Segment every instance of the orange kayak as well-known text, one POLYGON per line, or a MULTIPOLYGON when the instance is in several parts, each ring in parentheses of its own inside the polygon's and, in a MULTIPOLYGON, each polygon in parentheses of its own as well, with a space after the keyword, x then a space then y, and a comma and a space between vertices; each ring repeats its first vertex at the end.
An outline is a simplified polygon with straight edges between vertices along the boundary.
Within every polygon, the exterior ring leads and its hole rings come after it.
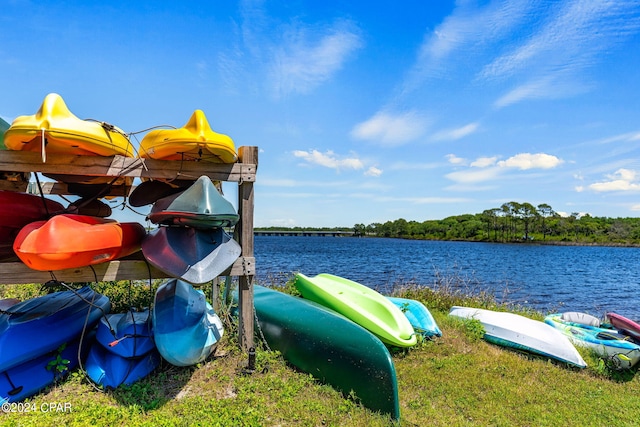
POLYGON ((82 215, 62 214, 45 221, 39 221, 31 223, 22 228, 15 239, 13 247, 14 251, 23 262, 32 269, 44 271, 81 267, 109 261, 128 255, 139 250, 142 240, 146 233, 145 227, 136 222, 121 223, 114 220, 82 215))
POLYGON ((45 198, 31 194, 4 190, 0 190, 0 260, 15 256, 12 246, 15 238, 21 228, 33 221, 44 220, 50 217, 54 214, 58 214, 64 211, 64 207, 58 202, 45 198))

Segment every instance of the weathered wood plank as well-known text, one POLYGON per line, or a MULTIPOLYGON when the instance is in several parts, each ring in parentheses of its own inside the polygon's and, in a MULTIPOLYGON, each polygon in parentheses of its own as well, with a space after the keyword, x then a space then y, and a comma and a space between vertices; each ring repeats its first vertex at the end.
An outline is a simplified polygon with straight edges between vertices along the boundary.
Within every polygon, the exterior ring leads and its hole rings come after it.
MULTIPOLYGON (((143 260, 118 260, 87 267, 54 271, 54 276, 58 280, 70 283, 75 282, 92 282, 99 281, 144 280, 151 278, 166 278, 167 274, 150 265, 143 260)), ((51 272, 45 271, 39 271, 31 269, 21 262, 5 262, 0 264, 0 283, 7 284, 44 283, 52 278, 51 272)), ((222 275, 236 276, 251 275, 255 274, 255 259, 241 257, 226 271, 222 275)))
MULTIPOLYGON (((244 181, 239 185, 238 194, 238 212, 240 216, 240 220, 236 228, 239 238, 239 242, 242 248, 242 256, 249 259, 254 257, 254 225, 253 221, 254 213, 254 189, 253 181, 244 181)), ((248 350, 254 347, 254 318, 253 285, 253 275, 245 275, 239 277, 238 281, 239 285, 239 306, 240 310, 239 323, 239 341, 244 349, 248 350)), ((257 147, 241 147, 239 151, 240 162, 258 165, 258 151, 257 147)))
POLYGON ((108 176, 139 177, 159 179, 196 179, 203 175, 207 175, 213 180, 236 182, 255 181, 256 164, 237 163, 231 164, 221 164, 206 162, 184 161, 168 161, 149 159, 130 158, 118 155, 109 157, 93 156, 48 155, 44 164, 39 153, 16 151, 0 151, 0 171, 19 172, 38 172, 50 174, 62 174, 92 176, 108 176))

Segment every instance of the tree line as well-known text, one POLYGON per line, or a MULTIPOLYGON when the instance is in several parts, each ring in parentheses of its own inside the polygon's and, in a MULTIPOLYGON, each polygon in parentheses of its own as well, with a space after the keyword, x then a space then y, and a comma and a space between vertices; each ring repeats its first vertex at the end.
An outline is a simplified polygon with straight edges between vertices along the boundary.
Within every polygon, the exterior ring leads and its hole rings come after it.
POLYGON ((575 212, 567 216, 560 215, 548 204, 533 205, 529 203, 520 203, 512 201, 495 208, 485 210, 481 213, 452 216, 440 220, 410 221, 401 218, 383 223, 363 224, 356 224, 353 228, 354 235, 416 239, 484 241, 495 242, 520 242, 524 241, 589 243, 598 244, 616 244, 631 245, 640 244, 640 218, 620 218, 594 217, 575 212))

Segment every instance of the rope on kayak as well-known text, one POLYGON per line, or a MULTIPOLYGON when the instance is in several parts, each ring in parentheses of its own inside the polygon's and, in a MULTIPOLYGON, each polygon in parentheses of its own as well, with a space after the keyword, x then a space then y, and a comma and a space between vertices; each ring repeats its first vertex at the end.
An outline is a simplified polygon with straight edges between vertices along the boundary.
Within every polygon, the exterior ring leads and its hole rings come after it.
POLYGON ((46 163, 46 145, 45 128, 42 128, 41 131, 41 151, 42 163, 46 163))

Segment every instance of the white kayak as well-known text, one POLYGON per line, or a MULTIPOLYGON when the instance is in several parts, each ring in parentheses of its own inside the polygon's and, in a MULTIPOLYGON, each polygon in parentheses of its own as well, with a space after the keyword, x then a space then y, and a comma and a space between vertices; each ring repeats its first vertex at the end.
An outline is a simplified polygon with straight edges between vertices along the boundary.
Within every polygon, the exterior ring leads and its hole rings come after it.
POLYGON ((485 330, 484 340, 498 345, 528 352, 582 368, 587 367, 586 363, 568 338, 562 333, 546 323, 512 313, 494 311, 476 308, 455 306, 450 309, 449 315, 467 319, 476 319, 482 324, 485 330))

